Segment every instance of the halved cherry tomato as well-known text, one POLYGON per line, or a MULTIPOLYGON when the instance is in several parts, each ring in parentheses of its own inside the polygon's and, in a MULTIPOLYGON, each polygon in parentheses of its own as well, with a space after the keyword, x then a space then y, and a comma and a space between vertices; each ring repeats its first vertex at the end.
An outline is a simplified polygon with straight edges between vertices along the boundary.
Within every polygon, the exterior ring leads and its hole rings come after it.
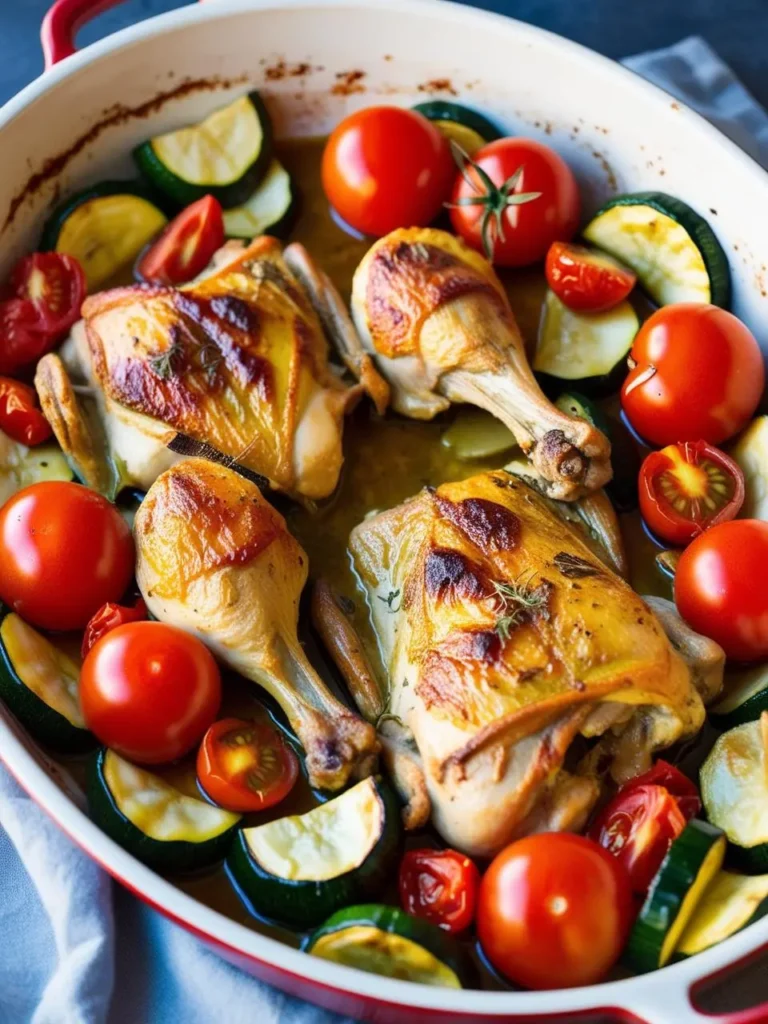
POLYGON ((629 881, 622 864, 599 845, 586 837, 565 833, 541 833, 516 841, 496 856, 481 881, 477 917, 477 930, 481 945, 492 964, 513 981, 533 989, 557 988, 591 984, 601 980, 620 955, 631 919, 632 903, 629 881))
POLYGON ((469 927, 474 919, 480 879, 478 868, 468 857, 453 850, 425 849, 408 850, 402 859, 399 872, 399 888, 401 904, 406 911, 416 916, 425 918, 451 934, 459 933, 469 927))
POLYGON ((578 245, 557 241, 550 246, 545 260, 545 274, 550 287, 566 306, 577 311, 598 312, 607 310, 621 303, 631 292, 636 282, 636 274, 607 254, 578 245))
POLYGON ((28 299, 11 298, 0 302, 0 374, 12 375, 25 368, 32 367, 37 360, 54 346, 56 339, 45 327, 34 304, 28 299))
POLYGON ((400 227, 425 226, 436 217, 450 192, 455 169, 446 138, 432 122, 417 112, 393 106, 375 106, 358 111, 345 118, 331 133, 323 154, 321 171, 323 188, 331 205, 348 225, 365 234, 380 236, 400 227))
POLYGON ((638 787, 648 785, 660 785, 667 789, 670 794, 674 796, 681 811, 685 818, 689 820, 697 815, 701 808, 701 800, 696 784, 674 766, 662 759, 658 759, 648 771, 630 780, 622 786, 621 792, 626 793, 638 787))
POLYGON ((210 651, 199 639, 172 626, 148 620, 120 625, 100 638, 83 662, 80 679, 80 700, 86 725, 101 742, 133 761, 146 764, 162 763, 177 759, 192 749, 216 717, 221 702, 221 682, 218 668, 210 651))
POLYGON ((90 489, 72 482, 48 481, 34 484, 19 491, 0 508, 0 599, 30 623, 43 629, 68 630, 84 628, 92 615, 106 602, 118 600, 124 593, 134 573, 134 545, 130 529, 114 505, 90 489))
POLYGON ((7 377, 0 377, 0 429, 11 438, 21 444, 32 447, 45 441, 52 435, 51 427, 38 406, 37 392, 32 387, 7 377))
POLYGON ((501 266, 522 266, 542 260, 553 241, 570 241, 577 228, 580 212, 580 198, 577 183, 568 165, 553 149, 535 140, 523 138, 502 138, 483 146, 456 176, 450 205, 450 217, 454 230, 470 245, 501 266))
POLYGON ((703 441, 684 441, 651 453, 644 459, 639 476, 639 504, 643 518, 652 531, 668 543, 683 546, 712 526, 734 519, 743 504, 745 492, 744 475, 736 462, 723 452, 703 441))
POLYGON ((142 599, 138 598, 132 608, 112 602, 105 603, 91 618, 86 627, 81 648, 81 653, 83 660, 98 640, 107 633, 121 625, 132 622, 146 620, 148 616, 146 605, 142 599))
POLYGON ((768 660, 768 587, 764 584, 768 577, 768 522, 746 519, 733 521, 715 526, 693 541, 683 552, 679 560, 674 583, 675 599, 680 615, 697 631, 720 643, 729 658, 747 662, 768 660))
POLYGON ((40 322, 55 340, 60 340, 79 318, 81 306, 87 294, 87 284, 84 272, 77 259, 67 254, 51 252, 33 254, 19 261, 12 275, 11 284, 18 298, 30 300, 37 310, 40 322))
POLYGON ((291 790, 298 776, 299 766, 297 756, 275 728, 266 722, 251 721, 229 718, 215 722, 207 731, 197 754, 197 773, 200 784, 211 800, 225 809, 242 813, 265 810, 283 800, 291 790))
POLYGON ((644 897, 672 842, 685 828, 686 818, 673 795, 662 785, 631 785, 623 789, 606 806, 589 829, 589 836, 616 857, 626 870, 634 896, 644 897))
POLYGON ((702 439, 716 446, 739 432, 751 418, 761 398, 765 382, 763 360, 758 343, 748 328, 732 314, 715 306, 697 303, 680 303, 661 307, 643 324, 634 340, 630 356, 631 369, 622 387, 621 402, 630 423, 641 436, 655 445, 662 446, 681 441, 702 439))
POLYGON ((138 265, 138 274, 146 282, 168 285, 181 284, 194 278, 204 270, 217 250, 222 246, 225 238, 222 207, 214 197, 207 195, 186 208, 170 223, 141 259, 138 265))

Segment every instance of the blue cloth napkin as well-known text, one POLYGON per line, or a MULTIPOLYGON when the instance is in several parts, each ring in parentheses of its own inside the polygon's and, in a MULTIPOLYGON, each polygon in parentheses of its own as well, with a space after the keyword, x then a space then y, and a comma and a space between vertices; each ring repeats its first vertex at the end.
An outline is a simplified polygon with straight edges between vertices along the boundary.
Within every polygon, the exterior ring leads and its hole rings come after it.
MULTIPOLYGON (((0 1024, 155 1024, 182 1021, 186 1024, 212 1024, 226 1017, 228 1024, 343 1024, 342 1020, 261 984, 220 959, 189 934, 130 896, 81 853, 0 767, 0 1024)), ((699 111, 768 167, 768 116, 702 39, 692 37, 670 48, 627 59, 624 63, 699 111)))

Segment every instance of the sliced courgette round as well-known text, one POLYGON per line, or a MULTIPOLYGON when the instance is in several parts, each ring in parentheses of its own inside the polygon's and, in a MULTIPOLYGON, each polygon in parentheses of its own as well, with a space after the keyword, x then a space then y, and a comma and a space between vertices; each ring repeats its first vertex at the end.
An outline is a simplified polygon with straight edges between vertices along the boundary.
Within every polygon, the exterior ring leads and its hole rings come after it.
POLYGON ((737 439, 730 449, 730 455, 737 463, 744 473, 745 497, 740 514, 740 518, 752 518, 768 520, 768 415, 762 415, 755 418, 737 439))
POLYGON ((257 189, 243 205, 224 211, 224 226, 226 237, 235 238, 252 239, 263 234, 270 234, 277 237, 283 237, 289 230, 296 204, 296 199, 293 182, 287 171, 277 160, 273 159, 257 189))
POLYGON ((208 194, 213 195, 226 209, 248 201, 272 159, 272 130, 270 118, 258 93, 253 91, 211 114, 202 122, 154 138, 144 143, 133 152, 140 169, 154 185, 178 204, 185 206, 208 194))
POLYGON ((194 870, 224 859, 240 816, 184 794, 156 775, 125 760, 113 751, 102 748, 92 760, 88 782, 88 801, 92 818, 107 834, 137 858, 153 868, 169 872, 194 870))
POLYGON ((592 314, 580 313, 570 309, 549 289, 545 298, 533 367, 546 387, 562 389, 578 383, 578 389, 589 395, 605 394, 616 389, 627 372, 627 358, 639 326, 637 314, 631 304, 626 301, 607 312, 592 314))
POLYGON ((167 217, 146 190, 131 182, 103 182, 70 198, 53 212, 44 229, 40 245, 42 249, 66 253, 78 259, 86 275, 89 291, 97 291, 122 271, 131 266, 139 253, 167 224, 167 217))
POLYGON ((587 397, 575 391, 562 393, 555 402, 556 407, 569 415, 583 418, 596 427, 610 439, 610 427, 607 419, 598 406, 587 397))
POLYGON ((725 837, 720 829, 694 818, 672 844, 657 873, 629 936, 625 954, 628 965, 638 972, 645 972, 667 965, 677 947, 680 938, 710 883, 721 867, 727 845, 725 837))
POLYGON ((710 822, 723 830, 731 843, 735 861, 748 870, 760 871, 768 869, 768 753, 766 746, 768 739, 768 712, 764 712, 760 720, 748 722, 728 731, 719 737, 701 769, 700 780, 702 801, 710 822))
POLYGON ((350 906, 334 914, 305 942, 304 949, 313 955, 330 961, 388 977, 441 987, 460 988, 467 983, 469 966, 461 947, 451 938, 430 922, 412 916, 394 907, 375 904, 350 906))
POLYGON ((73 660, 20 618, 15 612, 5 614, 0 627, 0 694, 10 709, 35 738, 45 745, 59 752, 74 753, 94 748, 96 740, 86 727, 79 701, 79 667, 73 660))
POLYGON ((703 302, 729 308, 731 293, 730 272, 726 255, 712 230, 702 217, 680 200, 660 192, 643 192, 618 196, 606 203, 584 230, 584 238, 619 259, 634 271, 645 290, 659 305, 681 302, 703 302))
POLYGON ((459 411, 454 421, 442 435, 441 443, 452 451, 456 458, 462 461, 470 461, 488 457, 509 451, 518 444, 511 431, 503 423, 490 413, 475 409, 468 409, 459 411))
POLYGON ((483 115, 463 105, 444 100, 433 100, 415 105, 412 109, 433 121, 448 139, 455 142, 471 157, 486 143, 502 137, 502 133, 495 124, 483 115))
POLYGON ((712 723, 719 729, 728 730, 745 723, 759 719, 763 711, 768 711, 768 665, 762 664, 737 672, 727 671, 724 685, 725 697, 709 710, 712 723))
POLYGON ((747 876, 721 870, 709 885, 681 937, 675 951, 674 959, 681 959, 698 953, 728 938, 768 913, 768 875, 747 876))
POLYGON ((30 448, 13 440, 0 430, 0 506, 21 489, 31 484, 48 480, 63 481, 70 481, 74 479, 74 474, 61 450, 54 445, 50 444, 30 448))
POLYGON ((396 858, 399 845, 399 816, 397 804, 390 790, 372 778, 367 778, 343 793, 303 815, 280 818, 263 825, 239 831, 227 862, 232 875, 258 914, 300 927, 314 926, 341 907, 376 893, 387 880, 396 858))

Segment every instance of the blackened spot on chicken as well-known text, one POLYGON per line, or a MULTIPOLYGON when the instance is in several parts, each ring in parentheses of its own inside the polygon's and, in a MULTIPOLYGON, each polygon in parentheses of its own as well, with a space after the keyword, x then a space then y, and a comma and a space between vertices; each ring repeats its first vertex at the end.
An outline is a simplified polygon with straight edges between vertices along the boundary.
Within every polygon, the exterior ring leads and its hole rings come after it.
POLYGON ((498 660, 502 647, 500 638, 495 630, 480 630, 462 633, 455 642, 450 644, 450 653, 454 658, 464 661, 470 661, 488 663, 493 663, 498 660))
POLYGON ((245 301, 235 296, 215 296, 210 303, 210 308, 215 315, 243 332, 254 333, 258 330, 258 319, 256 311, 245 301))
POLYGON ((539 459, 552 468, 559 476, 572 480, 580 479, 584 474, 587 468, 587 461, 583 455, 567 438, 562 430, 556 429, 547 432, 538 444, 539 450, 539 459))
POLYGON ((324 771, 338 771, 343 765, 344 761, 336 742, 332 740, 322 740, 317 743, 316 750, 317 756, 312 759, 319 763, 324 771))
POLYGON ((441 601, 461 599, 480 599, 488 595, 489 588, 479 567, 457 551, 441 548, 434 548, 427 556, 424 569, 426 590, 430 597, 441 601))
POLYGON ((467 498, 455 503, 439 496, 436 499, 440 514, 451 522, 483 552, 496 551, 511 551, 516 547, 520 537, 521 523, 518 517, 506 507, 490 500, 478 498, 467 498))

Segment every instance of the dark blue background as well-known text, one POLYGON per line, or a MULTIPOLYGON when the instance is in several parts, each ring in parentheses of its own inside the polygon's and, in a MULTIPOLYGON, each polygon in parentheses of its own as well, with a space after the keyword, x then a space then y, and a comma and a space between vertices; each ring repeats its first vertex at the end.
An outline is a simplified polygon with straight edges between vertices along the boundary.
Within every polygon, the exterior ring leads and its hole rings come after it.
MULTIPOLYGON (((701 34, 736 71, 748 87, 764 104, 768 105, 768 77, 765 53, 768 39, 768 0, 587 0, 468 0, 472 5, 502 12, 562 34, 615 58, 670 44, 689 34, 701 34)), ((0 0, 0 104, 43 70, 37 33, 41 20, 52 0, 0 0)), ((102 15, 81 32, 81 42, 86 43, 153 14, 185 5, 186 0, 131 0, 119 7, 102 15)))

